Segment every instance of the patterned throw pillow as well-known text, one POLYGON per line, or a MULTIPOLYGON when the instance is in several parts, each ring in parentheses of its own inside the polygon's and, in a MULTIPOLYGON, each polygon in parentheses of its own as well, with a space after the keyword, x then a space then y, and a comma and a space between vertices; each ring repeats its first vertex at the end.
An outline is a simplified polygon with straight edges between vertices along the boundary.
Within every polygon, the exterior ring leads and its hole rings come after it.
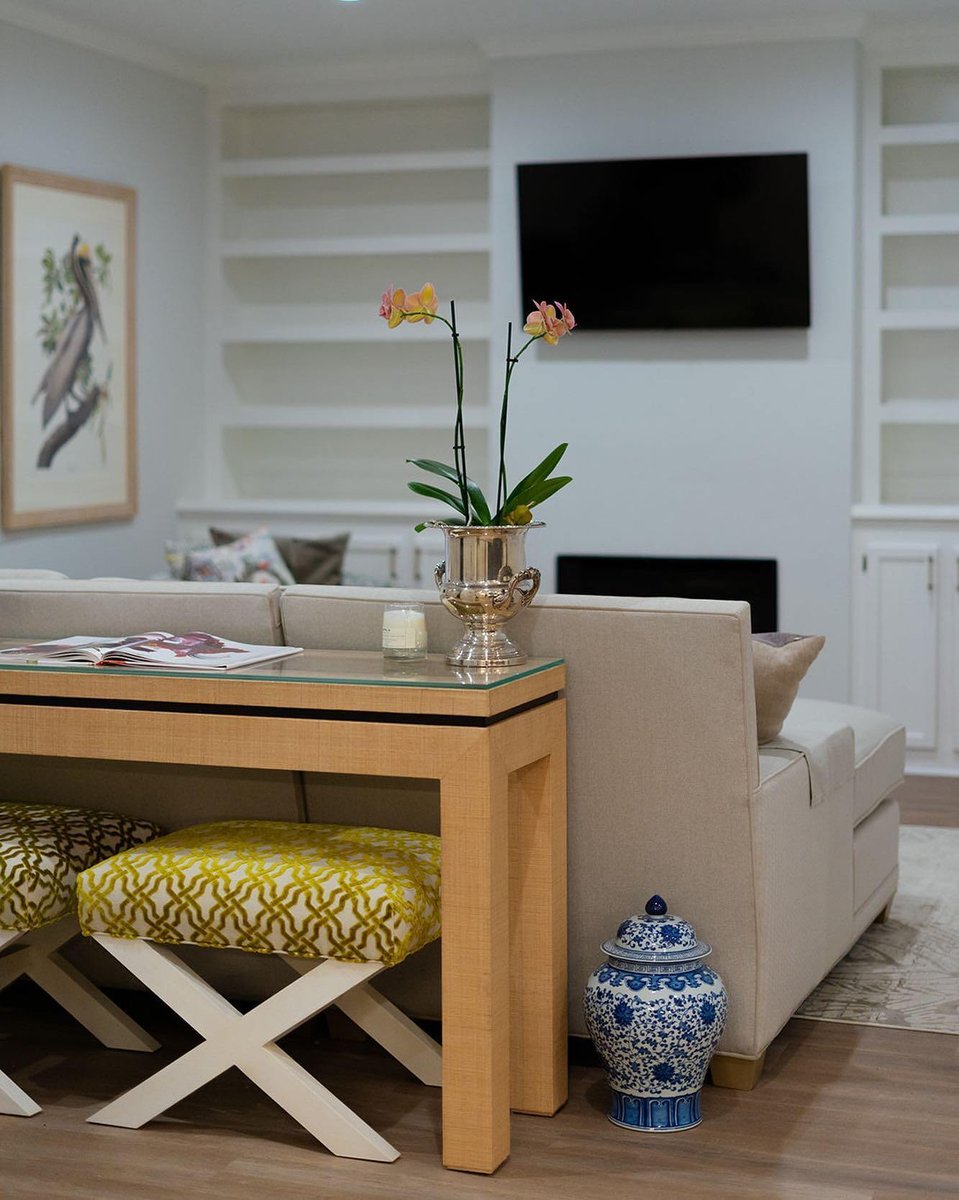
POLYGON ((186 579, 207 582, 262 582, 286 585, 292 585, 295 581, 274 540, 265 528, 260 528, 228 544, 187 553, 186 579))
MULTIPOLYGON (((343 562, 349 540, 349 533, 345 533, 329 537, 309 539, 296 537, 273 536, 282 557, 298 584, 323 585, 340 585, 343 581, 343 562)), ((209 531, 213 544, 219 546, 237 540, 238 535, 212 526, 209 531)))
POLYGON ((188 565, 187 560, 190 553, 208 549, 209 541, 194 539, 170 539, 164 542, 164 558, 171 578, 177 580, 183 580, 187 578, 186 574, 188 565))
POLYGON ((49 805, 13 803, 0 803, 0 930, 32 930, 51 923, 76 910, 75 881, 79 872, 133 846, 156 837, 163 831, 153 823, 107 811, 78 809, 49 805))

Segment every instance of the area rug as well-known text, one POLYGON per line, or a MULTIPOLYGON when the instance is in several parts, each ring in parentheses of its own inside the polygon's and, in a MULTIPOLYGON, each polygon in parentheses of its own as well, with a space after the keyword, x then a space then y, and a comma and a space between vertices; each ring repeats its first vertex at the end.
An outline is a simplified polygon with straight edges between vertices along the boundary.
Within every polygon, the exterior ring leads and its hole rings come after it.
POLYGON ((959 829, 902 826, 900 846, 900 882, 890 918, 884 925, 873 924, 799 1009, 797 1016, 812 1019, 959 1034, 959 829))

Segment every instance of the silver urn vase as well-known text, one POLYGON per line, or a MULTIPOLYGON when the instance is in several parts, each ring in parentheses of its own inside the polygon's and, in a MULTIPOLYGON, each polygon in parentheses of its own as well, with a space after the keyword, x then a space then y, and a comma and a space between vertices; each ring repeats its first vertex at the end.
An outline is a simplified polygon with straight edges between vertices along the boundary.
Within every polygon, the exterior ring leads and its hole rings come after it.
POLYGON ((492 668, 524 664, 528 657, 506 634, 503 627, 508 620, 531 603, 539 588, 541 574, 537 568, 526 566, 525 537, 529 529, 542 527, 542 521, 519 526, 449 526, 431 521, 430 526, 443 529, 446 541, 446 559, 435 567, 434 576, 444 607, 466 625, 463 636, 447 655, 447 663, 460 667, 492 668))
POLYGON ((643 914, 630 917, 621 923, 615 939, 602 944, 609 959, 592 973, 586 986, 585 1013, 587 1028, 605 1064, 612 1094, 609 1118, 614 1124, 643 1131, 662 1132, 691 1128, 701 1122, 701 1093, 709 1064, 725 1025, 728 1004, 725 988, 718 974, 702 964, 711 949, 684 919, 670 915, 662 897, 652 896, 643 914))

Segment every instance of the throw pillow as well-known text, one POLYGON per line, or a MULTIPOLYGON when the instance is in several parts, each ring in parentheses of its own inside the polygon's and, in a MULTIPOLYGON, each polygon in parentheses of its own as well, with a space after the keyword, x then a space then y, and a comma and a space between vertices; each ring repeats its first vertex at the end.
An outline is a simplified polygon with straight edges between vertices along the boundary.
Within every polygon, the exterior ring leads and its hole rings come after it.
POLYGON ((801 635, 785 633, 753 634, 753 660, 758 740, 759 744, 767 743, 778 735, 797 695, 800 683, 824 645, 826 639, 821 635, 801 635))
POLYGON ((187 563, 188 554, 209 548, 209 542, 196 539, 178 539, 176 540, 167 540, 164 545, 164 556, 169 572, 171 579, 182 580, 186 579, 187 563))
POLYGON ((186 578, 193 581, 260 582, 289 585, 295 582, 274 541, 265 528, 256 530, 227 544, 194 551, 187 554, 186 578))
MULTIPOLYGON (((343 562, 350 535, 345 533, 325 539, 306 539, 294 537, 274 537, 275 542, 296 583, 320 585, 340 585, 342 581, 343 562)), ((209 531, 211 539, 216 546, 234 542, 238 536, 212 526, 209 531)))

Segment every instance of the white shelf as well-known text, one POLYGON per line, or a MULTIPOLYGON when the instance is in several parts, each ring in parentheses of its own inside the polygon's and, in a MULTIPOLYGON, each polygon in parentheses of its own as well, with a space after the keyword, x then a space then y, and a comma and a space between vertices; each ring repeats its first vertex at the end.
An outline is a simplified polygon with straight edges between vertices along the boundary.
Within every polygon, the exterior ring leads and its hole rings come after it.
MULTIPOLYGON (((273 326, 259 325, 255 327, 234 326, 225 328, 220 336, 223 345, 288 344, 396 343, 396 330, 390 330, 385 322, 373 314, 368 325, 343 326, 318 324, 273 326)), ((484 323, 468 323, 457 329, 461 342, 477 342, 488 341, 490 337, 490 326, 484 323)), ((451 337, 447 327, 437 322, 431 326, 419 325, 415 336, 420 343, 446 341, 451 337)))
POLYGON ((881 405, 879 411, 880 421, 885 424, 941 424, 945 425, 959 423, 959 395, 953 400, 905 400, 887 401, 881 405))
MULTIPOLYGON (((223 410, 222 427, 234 429, 367 429, 384 430, 407 429, 452 429, 455 412, 453 407, 428 409, 394 406, 346 405, 341 408, 328 410, 303 406, 250 406, 245 408, 233 406, 223 410)), ((487 409, 464 409, 464 424, 469 429, 490 428, 490 418, 487 409)))
POLYGON ((386 255, 488 253, 491 247, 491 238, 488 232, 463 233, 367 236, 316 238, 286 238, 225 241, 221 243, 221 255, 224 259, 326 257, 386 255))
POLYGON ((959 124, 945 123, 931 123, 926 124, 890 125, 881 127, 879 133, 880 142, 885 145, 912 145, 946 143, 959 140, 959 124))
POLYGON ((940 330, 959 329, 959 309, 946 310, 884 311, 879 313, 877 318, 880 329, 899 330, 940 330))
POLYGON ((950 505, 859 504, 852 507, 851 516, 856 521, 914 522, 923 523, 945 521, 952 522, 959 521, 959 507, 950 505))
POLYGON ((225 160, 222 164, 221 173, 224 178, 257 178, 287 176, 310 176, 407 172, 421 172, 489 169, 490 155, 488 150, 448 151, 288 157, 225 160))
POLYGON ((413 501, 313 501, 254 499, 230 500, 187 500, 177 503, 177 514, 184 519, 195 519, 213 515, 264 517, 355 517, 381 519, 422 519, 426 513, 435 511, 439 516, 443 509, 450 511, 445 505, 425 498, 413 501))
POLYGON ((924 214, 922 215, 902 215, 881 217, 878 222, 879 233, 884 236, 954 234, 959 234, 959 214, 924 214))

